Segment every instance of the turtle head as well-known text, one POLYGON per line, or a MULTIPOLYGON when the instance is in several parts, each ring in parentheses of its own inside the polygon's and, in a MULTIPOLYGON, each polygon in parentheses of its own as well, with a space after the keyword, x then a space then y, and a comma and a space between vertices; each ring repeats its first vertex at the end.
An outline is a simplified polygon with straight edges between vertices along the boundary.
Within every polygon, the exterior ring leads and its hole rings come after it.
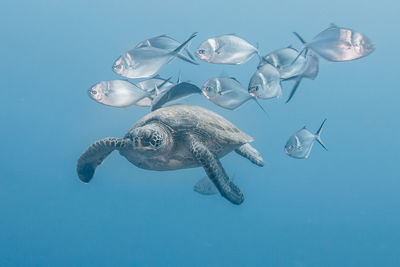
POLYGON ((140 152, 149 153, 154 152, 158 153, 162 152, 167 151, 172 147, 172 137, 170 132, 168 128, 159 124, 153 123, 144 126, 135 128, 130 131, 126 137, 131 139, 134 150, 140 152))

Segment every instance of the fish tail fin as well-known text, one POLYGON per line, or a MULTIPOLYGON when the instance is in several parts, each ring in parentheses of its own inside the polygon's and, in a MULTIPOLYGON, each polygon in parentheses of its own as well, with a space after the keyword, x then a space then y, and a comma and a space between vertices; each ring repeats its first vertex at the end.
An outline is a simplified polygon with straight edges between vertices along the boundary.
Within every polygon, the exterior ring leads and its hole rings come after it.
POLYGON ((296 81, 288 98, 286 102, 285 101, 286 105, 292 98, 297 90, 299 85, 300 85, 301 79, 301 78, 297 79, 296 80, 296 81))
POLYGON ((162 88, 164 85, 170 81, 172 77, 169 77, 169 78, 165 80, 160 84, 157 86, 156 84, 155 88, 158 89, 162 88))
POLYGON ((188 46, 184 49, 186 53, 189 57, 190 58, 194 61, 196 62, 196 59, 193 54, 190 50, 189 48, 190 44, 188 44, 188 46))
POLYGON ((290 65, 293 65, 304 52, 305 52, 306 54, 308 49, 304 47, 299 51, 299 52, 295 59, 292 61, 290 65))
POLYGON ((299 52, 296 58, 292 61, 291 65, 295 63, 299 57, 303 54, 303 52, 307 53, 308 51, 307 44, 303 38, 296 32, 293 32, 294 35, 299 39, 303 46, 301 50, 299 52))
POLYGON ((175 55, 179 53, 188 46, 189 43, 193 38, 197 36, 197 32, 194 33, 184 42, 174 50, 170 53, 174 55, 175 55))
POLYGON ((316 137, 317 142, 320 143, 321 146, 326 150, 328 150, 324 143, 322 141, 320 137, 323 127, 327 119, 324 119, 324 120, 321 125, 319 129, 318 130, 315 135, 316 137))
POLYGON ((304 46, 306 43, 304 39, 296 32, 293 32, 293 33, 300 41, 304 46))
POLYGON ((179 54, 178 52, 177 57, 184 61, 188 62, 195 65, 199 65, 199 63, 194 60, 193 60, 190 58, 180 53, 179 54))
POLYGON ((253 98, 257 104, 262 110, 266 115, 268 119, 269 118, 269 114, 268 113, 259 102, 257 98, 255 97, 253 97, 253 98))

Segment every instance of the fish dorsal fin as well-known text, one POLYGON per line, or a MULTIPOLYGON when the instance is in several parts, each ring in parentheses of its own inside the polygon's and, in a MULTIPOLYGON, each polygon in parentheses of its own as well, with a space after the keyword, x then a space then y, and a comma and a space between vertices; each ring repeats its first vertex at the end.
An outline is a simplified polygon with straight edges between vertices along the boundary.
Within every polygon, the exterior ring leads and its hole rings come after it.
POLYGON ((294 49, 295 48, 291 45, 288 45, 286 48, 294 49))
POLYGON ((306 129, 306 125, 305 127, 304 125, 302 129, 306 129))
POLYGON ((179 74, 177 80, 177 84, 181 83, 181 73, 179 70, 179 74))
POLYGON ((305 41, 297 32, 293 32, 293 33, 300 41, 303 45, 307 43, 305 41))
POLYGON ((228 77, 233 80, 234 80, 240 84, 240 82, 234 77, 228 77))
POLYGON ((334 23, 330 23, 329 28, 338 28, 338 26, 334 23))

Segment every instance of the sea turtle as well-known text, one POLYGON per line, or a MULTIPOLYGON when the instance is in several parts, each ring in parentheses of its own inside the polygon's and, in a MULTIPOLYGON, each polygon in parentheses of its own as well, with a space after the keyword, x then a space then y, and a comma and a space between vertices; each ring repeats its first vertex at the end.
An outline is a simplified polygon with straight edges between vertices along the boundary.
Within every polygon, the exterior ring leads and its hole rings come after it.
POLYGON ((226 119, 215 113, 199 106, 178 104, 164 107, 150 113, 137 122, 127 133, 123 138, 106 138, 95 142, 82 154, 77 163, 77 172, 81 181, 88 183, 93 177, 95 170, 112 151, 116 150, 130 162, 140 168, 161 171, 203 166, 206 173, 217 188, 221 195, 234 204, 240 204, 245 200, 242 192, 229 178, 222 166, 219 159, 233 150, 258 166, 264 166, 264 162, 260 154, 248 143, 253 141, 253 138, 247 135, 226 119))

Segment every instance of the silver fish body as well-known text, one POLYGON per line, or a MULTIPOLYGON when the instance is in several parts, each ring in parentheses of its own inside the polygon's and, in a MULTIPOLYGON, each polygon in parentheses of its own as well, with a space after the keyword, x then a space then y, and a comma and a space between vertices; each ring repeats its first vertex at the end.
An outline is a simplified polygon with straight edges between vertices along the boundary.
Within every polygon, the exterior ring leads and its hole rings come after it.
POLYGON ((123 80, 112 80, 108 81, 103 81, 95 85, 88 90, 88 93, 91 98, 97 102, 106 105, 116 107, 126 107, 135 104, 142 99, 148 96, 148 92, 145 92, 135 85, 127 81, 123 80))
MULTIPOLYGON (((170 51, 172 51, 179 47, 182 44, 168 35, 161 35, 143 41, 138 44, 135 48, 153 47, 170 51)), ((193 64, 198 64, 195 60, 194 56, 192 54, 188 48, 189 47, 184 47, 184 51, 188 54, 189 58, 183 54, 181 52, 177 54, 177 57, 182 59, 193 64)))
MULTIPOLYGON (((295 83, 288 98, 286 102, 287 103, 292 99, 298 88, 303 78, 306 78, 314 80, 317 76, 319 72, 319 59, 317 55, 311 50, 306 51, 305 60, 305 64, 303 68, 300 73, 296 76, 290 78, 295 80, 295 83)), ((299 56, 299 58, 297 60, 301 58, 299 56)))
POLYGON ((370 40, 364 35, 351 29, 343 28, 335 26, 331 26, 317 35, 309 42, 305 44, 305 47, 311 49, 321 57, 329 61, 337 62, 354 60, 368 55, 374 51, 374 47, 370 40))
POLYGON ((205 97, 215 104, 219 106, 227 109, 234 110, 247 101, 252 98, 246 91, 242 86, 236 79, 228 77, 216 77, 208 80, 204 83, 201 89, 205 97))
POLYGON ((294 158, 304 159, 309 157, 312 148, 314 144, 315 139, 316 139, 315 135, 305 128, 303 128, 290 137, 290 138, 287 142, 284 150, 286 154, 294 158))
POLYGON ((248 92, 252 97, 266 99, 277 97, 278 99, 282 95, 282 91, 280 83, 280 74, 278 70, 273 66, 269 64, 265 64, 256 70, 256 71, 251 78, 249 84, 248 88, 248 92))
POLYGON ((257 49, 246 41, 234 35, 222 35, 217 37, 208 39, 202 43, 196 51, 196 55, 202 60, 210 63, 219 64, 232 64, 234 65, 243 64, 250 60, 254 55, 258 53, 257 49))
POLYGON ((285 48, 279 49, 268 54, 260 60, 259 68, 265 65, 265 64, 269 64, 273 66, 278 70, 280 74, 280 78, 284 80, 300 75, 303 71, 305 67, 306 63, 306 59, 302 56, 298 57, 299 53, 296 49, 289 47, 285 48))
POLYGON ((321 131, 326 120, 326 118, 321 125, 319 129, 316 134, 314 134, 304 127, 291 136, 287 142, 285 146, 284 151, 288 156, 299 159, 305 159, 309 157, 311 151, 315 141, 319 142, 325 150, 326 148, 322 141, 320 138, 321 131))
POLYGON ((198 34, 194 33, 182 44, 172 51, 167 50, 153 47, 148 47, 136 48, 129 51, 124 54, 116 60, 113 66, 113 71, 117 74, 127 78, 146 78, 150 77, 154 75, 165 65, 175 58, 188 44, 188 43, 198 34))
POLYGON ((136 84, 139 88, 149 93, 149 96, 142 99, 136 103, 136 105, 141 106, 145 106, 149 107, 152 106, 152 102, 155 97, 159 94, 169 89, 175 85, 175 84, 167 80, 160 77, 155 77, 153 78, 144 80, 136 84))

